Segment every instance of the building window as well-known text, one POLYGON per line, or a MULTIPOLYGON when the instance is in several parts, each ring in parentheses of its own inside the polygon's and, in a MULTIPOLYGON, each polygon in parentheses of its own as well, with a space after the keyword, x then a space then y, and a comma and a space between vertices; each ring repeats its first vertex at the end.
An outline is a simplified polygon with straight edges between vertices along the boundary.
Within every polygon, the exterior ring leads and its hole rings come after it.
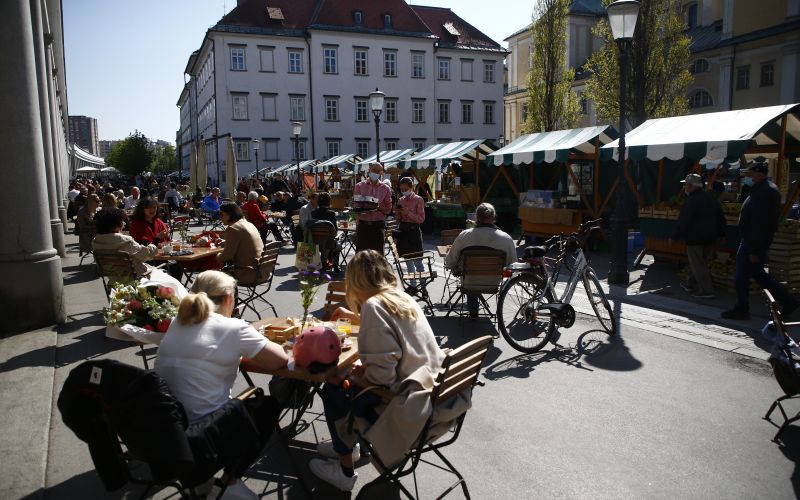
POLYGON ((328 140, 326 144, 327 144, 327 150, 328 158, 332 158, 340 155, 340 140, 328 140))
POLYGON ((296 142, 297 148, 297 159, 298 159, 302 161, 307 159, 306 156, 306 141, 302 139, 296 142))
POLYGON ((491 61, 484 61, 484 82, 489 83, 495 83, 495 62, 491 61))
POLYGON ((368 75, 367 66, 367 49, 355 49, 354 54, 354 74, 360 76, 364 76, 368 75))
POLYGON ((261 68, 259 69, 263 72, 275 72, 274 61, 274 49, 270 47, 268 48, 262 46, 259 50, 261 68))
POLYGON ((385 13, 387 14, 383 14, 383 23, 385 28, 391 28, 392 26, 392 18, 391 14, 385 13))
POLYGON ((769 61, 771 62, 761 63, 760 82, 760 87, 771 86, 774 84, 774 61, 769 61))
POLYGON ((525 123, 527 122, 528 112, 528 103, 523 103, 521 107, 520 108, 520 123, 525 123))
POLYGON ((245 47, 230 47, 230 60, 231 70, 236 71, 246 71, 245 54, 245 47))
POLYGON ((384 108, 385 118, 385 122, 389 123, 393 123, 397 122, 397 100, 385 100, 384 108))
POLYGON ((425 78, 424 63, 425 57, 425 53, 416 52, 412 52, 411 56, 412 64, 412 78, 425 78))
POLYGON ((248 120, 248 109, 247 94, 232 94, 233 120, 248 120))
POLYGON ((273 121, 277 120, 276 105, 276 95, 262 95, 262 100, 263 120, 273 121))
POLYGON ((289 73, 303 73, 303 68, 302 51, 296 50, 291 50, 288 52, 289 62, 289 73))
POLYGON ((703 73, 709 71, 709 62, 705 59, 695 59, 690 66, 689 70, 691 74, 696 74, 703 73))
POLYGON ((390 151, 397 150, 397 142, 393 140, 387 140, 385 144, 386 144, 386 150, 390 151))
POLYGON ((689 98, 689 107, 693 109, 698 108, 713 106, 713 102, 712 98, 709 93, 704 90, 698 90, 692 94, 689 98))
POLYGON ((748 66, 737 67, 736 76, 736 89, 738 90, 749 89, 749 73, 750 67, 748 66))
POLYGON ((494 112, 495 104, 494 102, 484 102, 484 124, 494 124, 495 122, 494 112))
POLYGON ((421 100, 412 100, 412 123, 425 123, 425 102, 421 100))
POLYGON ((461 124, 469 124, 473 123, 473 113, 472 115, 473 107, 473 102, 466 102, 462 101, 461 106, 462 115, 461 118, 461 124))
POLYGON ((697 2, 686 4, 685 9, 685 15, 687 27, 689 29, 695 28, 698 24, 698 6, 697 2))
POLYGON ((357 10, 353 12, 353 20, 355 25, 361 25, 363 22, 363 12, 359 10, 357 10))
POLYGON ((275 161, 279 159, 278 154, 278 140, 263 140, 264 148, 264 161, 275 161))
POLYGON ((325 100, 325 121, 339 121, 338 108, 339 99, 334 97, 326 97, 325 100))
POLYGON ((438 123, 450 123, 450 101, 438 101, 438 123))
POLYGON ((337 56, 337 47, 323 47, 324 73, 329 74, 334 74, 338 73, 337 56))
POLYGON ((463 59, 461 61, 461 81, 473 81, 473 60, 463 59))
POLYGON ((302 96, 294 96, 290 98, 290 121, 305 121, 305 109, 304 102, 305 98, 302 96))
POLYGON ((397 77, 397 53, 394 51, 384 51, 384 77, 397 77))
POLYGON ((356 99, 356 120, 354 121, 361 122, 368 122, 368 99, 356 99))
POLYGON ((415 149, 420 150, 424 149, 425 145, 425 142, 423 141, 414 140, 412 143, 412 147, 415 149))
POLYGON ((250 161, 249 154, 249 141, 235 141, 235 149, 236 157, 237 161, 250 161))
POLYGON ((366 159, 369 155, 369 141, 359 140, 361 141, 356 141, 356 154, 363 159, 366 159))
POLYGON ((438 58, 438 80, 450 80, 450 59, 438 58))

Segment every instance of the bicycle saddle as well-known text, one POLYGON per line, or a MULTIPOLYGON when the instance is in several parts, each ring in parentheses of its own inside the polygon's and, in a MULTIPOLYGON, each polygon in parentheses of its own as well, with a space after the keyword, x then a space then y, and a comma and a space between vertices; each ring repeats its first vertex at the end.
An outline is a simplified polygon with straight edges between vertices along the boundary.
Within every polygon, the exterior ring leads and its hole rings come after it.
POLYGON ((544 256, 547 252, 547 248, 543 246, 529 246, 524 249, 524 258, 533 258, 540 257, 544 256))

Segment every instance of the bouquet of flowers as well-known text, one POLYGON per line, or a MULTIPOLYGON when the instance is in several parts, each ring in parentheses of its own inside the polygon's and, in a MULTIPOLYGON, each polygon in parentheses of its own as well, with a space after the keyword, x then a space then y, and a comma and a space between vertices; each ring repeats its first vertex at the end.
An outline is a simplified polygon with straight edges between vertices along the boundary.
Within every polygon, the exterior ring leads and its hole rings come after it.
POLYGON ((300 278, 301 302, 303 309, 303 326, 302 330, 305 330, 306 319, 308 315, 308 310, 313 302, 316 293, 319 288, 331 281, 331 276, 326 273, 320 273, 314 265, 309 265, 307 269, 299 273, 300 278))
POLYGON ((110 295, 110 305, 103 310, 104 318, 107 325, 120 327, 127 324, 134 325, 149 331, 166 332, 172 320, 177 315, 177 307, 180 303, 172 288, 159 285, 138 286, 137 284, 115 285, 110 295))

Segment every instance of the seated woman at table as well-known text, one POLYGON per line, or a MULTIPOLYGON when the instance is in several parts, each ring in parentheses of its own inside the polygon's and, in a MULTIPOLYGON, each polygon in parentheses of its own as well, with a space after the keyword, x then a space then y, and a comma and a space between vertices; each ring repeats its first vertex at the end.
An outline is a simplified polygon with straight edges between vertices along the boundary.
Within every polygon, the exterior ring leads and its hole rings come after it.
POLYGON ((354 463, 361 455, 354 435, 346 433, 348 416, 353 414, 356 426, 369 428, 367 436, 384 462, 391 463, 404 454, 413 444, 402 436, 417 437, 413 429, 421 429, 428 417, 423 408, 416 409, 413 403, 402 408, 401 400, 424 387, 431 387, 442 367, 444 355, 421 308, 413 298, 397 288, 397 280, 392 267, 382 255, 373 250, 357 252, 346 268, 345 282, 347 303, 351 310, 339 307, 333 314, 332 321, 342 318, 360 319, 358 342, 360 365, 352 368, 353 383, 345 390, 336 377, 323 386, 321 393, 331 441, 320 443, 317 451, 330 459, 312 459, 308 465, 314 474, 343 491, 352 491, 357 475, 354 470, 354 463), (374 392, 363 391, 359 384, 366 386, 381 386, 396 396, 386 407, 374 392), (395 432, 399 427, 409 432, 395 432))
POLYGON ((147 197, 140 200, 131 216, 130 229, 130 234, 139 244, 153 244, 159 246, 165 242, 169 242, 169 230, 167 226, 157 215, 159 204, 154 198, 147 197))
POLYGON ((233 265, 233 276, 239 281, 245 284, 252 284, 257 279, 257 270, 254 266, 255 261, 262 255, 264 246, 259 233, 255 226, 244 218, 242 210, 234 203, 223 203, 220 209, 221 222, 227 226, 218 243, 223 245, 224 249, 216 258, 218 262, 224 264, 230 261, 233 265))
POLYGON ((256 191, 250 191, 247 196, 247 200, 241 207, 244 214, 248 221, 252 223, 257 229, 261 236, 262 242, 266 244, 267 233, 272 232, 275 241, 283 242, 283 238, 276 223, 269 221, 267 217, 261 209, 258 202, 259 196, 256 191))
POLYGON ((287 357, 282 348, 268 340, 248 323, 240 319, 231 318, 235 302, 236 280, 221 271, 206 271, 198 275, 188 295, 180 303, 176 319, 172 321, 158 350, 155 366, 155 371, 165 379, 171 391, 185 408, 189 422, 187 433, 192 443, 192 436, 205 434, 205 439, 213 440, 212 447, 216 453, 216 470, 225 469, 217 487, 224 483, 228 485, 224 498, 259 498, 238 479, 258 457, 277 424, 280 408, 276 400, 270 396, 247 399, 243 402, 232 398, 231 392, 242 357, 250 358, 253 363, 266 370, 276 370, 286 365, 287 357), (231 416, 242 412, 242 405, 258 431, 257 435, 247 434, 231 416), (205 428, 214 431, 204 433, 205 428))

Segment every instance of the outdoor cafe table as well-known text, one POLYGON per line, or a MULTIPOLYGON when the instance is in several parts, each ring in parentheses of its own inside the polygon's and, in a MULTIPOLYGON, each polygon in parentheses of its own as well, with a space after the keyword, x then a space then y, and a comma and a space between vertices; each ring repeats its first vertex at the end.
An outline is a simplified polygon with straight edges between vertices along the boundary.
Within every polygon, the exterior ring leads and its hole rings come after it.
POLYGON ((185 278, 184 285, 187 286, 191 277, 192 271, 197 268, 191 268, 191 264, 199 261, 208 257, 212 257, 223 252, 223 248, 219 246, 213 247, 190 247, 192 254, 180 255, 171 255, 171 253, 162 253, 160 250, 157 256, 151 257, 151 261, 175 261, 180 265, 185 278), (188 265, 191 269, 187 270, 188 265))

